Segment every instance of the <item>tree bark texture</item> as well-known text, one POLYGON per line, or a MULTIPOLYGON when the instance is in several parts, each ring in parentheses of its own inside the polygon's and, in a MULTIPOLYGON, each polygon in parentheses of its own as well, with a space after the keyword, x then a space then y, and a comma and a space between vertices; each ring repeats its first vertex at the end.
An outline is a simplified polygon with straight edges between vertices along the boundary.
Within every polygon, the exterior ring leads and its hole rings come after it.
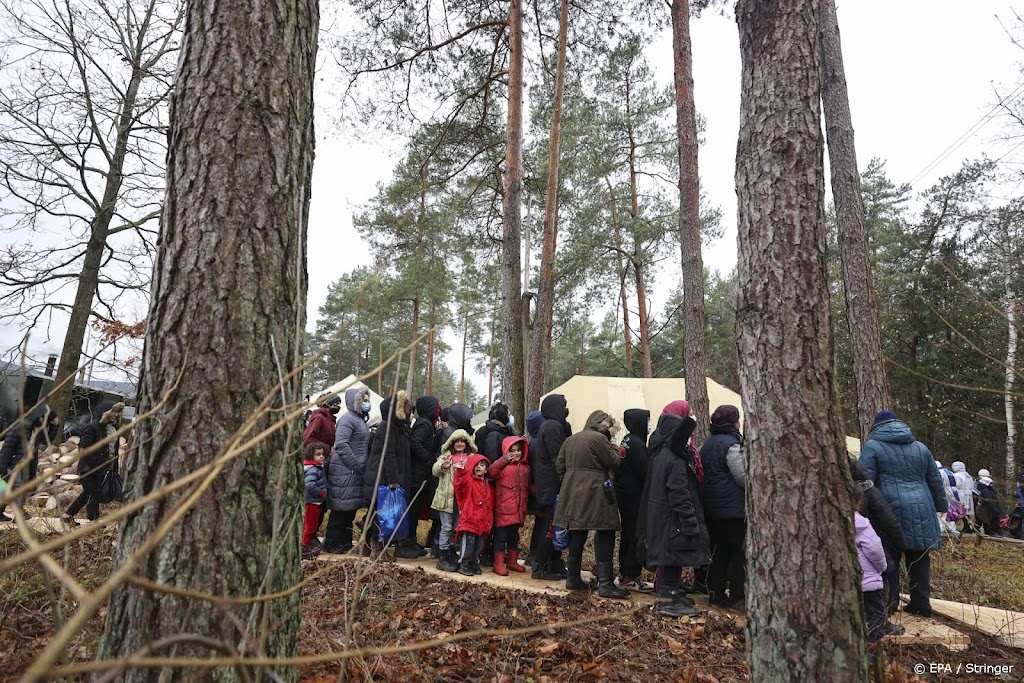
MULTIPOLYGON (((306 291, 306 235, 314 143, 312 92, 318 24, 317 0, 250 5, 195 0, 188 5, 186 30, 172 108, 166 197, 143 362, 141 413, 169 395, 171 399, 161 414, 138 425, 125 479, 129 501, 181 478, 214 459, 236 438, 235 433, 269 395, 271 407, 247 434, 253 436, 279 419, 282 400, 293 404, 302 398, 298 377, 278 389, 279 379, 301 363, 306 291)), ((301 470, 294 437, 280 429, 227 465, 201 498, 138 565, 136 574, 156 583, 215 595, 254 596, 288 589, 301 579, 299 556, 302 501, 301 470)), ((230 607, 123 584, 111 596, 98 656, 102 659, 128 657, 163 637, 188 633, 218 641, 237 655, 278 657, 295 655, 299 621, 299 595, 230 607)), ((191 488, 156 501, 122 522, 118 564, 123 566, 195 489, 191 488)), ((130 669, 117 676, 119 681, 183 680, 193 673, 185 669, 130 669)), ((174 645, 173 655, 203 657, 216 654, 208 645, 185 642, 174 645)), ((199 678, 238 681, 244 672, 230 667, 199 678)), ((294 681, 295 667, 274 667, 273 676, 294 681)))
POLYGON ((549 374, 551 338, 549 331, 553 313, 553 273, 557 236, 559 175, 560 136, 564 93, 569 13, 568 0, 561 0, 559 37, 556 66, 554 96, 549 141, 548 175, 545 197, 545 207, 540 268, 539 272, 536 311, 531 346, 529 376, 527 388, 526 407, 531 410, 539 409, 539 401, 546 388, 547 378, 549 374))
POLYGON ((630 191, 630 206, 631 226, 633 234, 633 251, 631 260, 637 289, 638 313, 638 327, 643 377, 653 377, 649 337, 648 320, 643 270, 644 270, 642 248, 636 234, 636 228, 639 217, 639 199, 638 176, 636 160, 637 145, 634 134, 631 89, 631 74, 627 68, 625 76, 625 100, 627 120, 627 131, 629 147, 628 160, 630 191))
POLYGON ((838 244, 842 265, 847 317, 850 331, 857 404, 857 415, 861 440, 869 439, 874 414, 893 407, 883 351, 878 296, 874 284, 854 137, 835 0, 820 0, 820 22, 822 85, 822 96, 838 229, 838 244))
POLYGON ((745 415, 748 518, 773 521, 771 525, 750 525, 747 538, 748 584, 747 630, 751 679, 758 681, 868 681, 864 621, 860 611, 860 573, 854 542, 850 474, 835 405, 828 295, 824 201, 823 138, 820 127, 820 85, 817 0, 740 0, 736 8, 742 60, 741 111, 736 170, 740 291, 737 321, 740 378, 745 415))
POLYGON ((1009 262, 1005 271, 1006 301, 1005 310, 1008 326, 1008 339, 1004 385, 1004 410, 1007 426, 1005 449, 1006 483, 1008 488, 1012 488, 1017 479, 1017 469, 1015 459, 1016 428, 1015 423, 1014 389, 1016 374, 1016 355, 1018 338, 1016 324, 1016 299, 1013 289, 1013 280, 1011 275, 1014 271, 1014 267, 1009 262))
POLYGON ((523 158, 522 154, 523 48, 521 0, 511 0, 509 12, 509 57, 507 130, 503 196, 503 217, 501 259, 502 275, 502 394, 511 412, 519 421, 524 421, 525 383, 523 362, 524 344, 521 327, 522 316, 521 285, 521 203, 523 158))
POLYGON ((700 229, 698 145, 692 62, 692 48, 689 25, 690 9, 688 0, 673 0, 671 10, 673 31, 674 79, 676 96, 677 130, 680 161, 679 188, 680 201, 679 230, 681 249, 683 287, 684 371, 686 396, 697 424, 694 436, 699 445, 708 437, 710 411, 706 380, 708 363, 707 359, 704 299, 704 278, 700 229))

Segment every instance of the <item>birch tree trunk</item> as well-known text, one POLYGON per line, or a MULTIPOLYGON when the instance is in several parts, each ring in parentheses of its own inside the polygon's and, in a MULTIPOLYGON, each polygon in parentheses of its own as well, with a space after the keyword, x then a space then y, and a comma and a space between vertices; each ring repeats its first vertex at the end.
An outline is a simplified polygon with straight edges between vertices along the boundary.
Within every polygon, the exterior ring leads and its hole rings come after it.
POLYGON ((680 162, 679 188, 680 202, 679 232, 681 248, 683 287, 684 371, 686 396, 697 423, 694 437, 699 445, 707 438, 709 431, 709 402, 707 390, 707 360, 704 300, 704 278, 700 229, 698 153, 692 62, 692 48, 689 25, 690 8, 688 0, 673 0, 671 10, 673 31, 674 79, 676 96, 677 128, 680 162))
MULTIPOLYGON (((306 297, 306 236, 314 142, 312 88, 317 42, 317 1, 277 2, 257 7, 213 0, 194 0, 188 4, 186 30, 172 108, 166 197, 143 362, 141 413, 168 395, 172 400, 160 415, 137 425, 127 469, 127 497, 130 501, 190 474, 222 452, 265 399, 269 405, 247 433, 251 438, 280 418, 282 405, 302 400, 298 376, 278 388, 279 379, 300 365, 306 297)), ((201 498, 150 552, 135 556, 170 515, 180 513, 193 487, 150 504, 121 523, 118 566, 137 564, 134 573, 156 584, 214 595, 259 596, 294 587, 301 578, 299 553, 302 501, 301 470, 291 429, 279 429, 226 466, 201 498)), ((223 654, 201 639, 218 642, 237 657, 286 657, 295 655, 299 624, 299 594, 234 606, 159 592, 125 583, 112 593, 97 657, 101 659, 128 657, 168 636, 196 635, 173 645, 173 655, 202 658, 223 654)), ((119 681, 183 680, 195 677, 222 681, 295 678, 295 667, 269 666, 262 673, 233 666, 201 674, 186 669, 129 669, 117 675, 119 681)))
POLYGON ((527 389, 526 405, 529 410, 538 409, 540 398, 545 390, 550 367, 551 325, 553 314, 553 269, 556 248, 558 212, 560 138, 564 92, 567 45, 567 27, 569 19, 568 0, 561 0, 560 13, 560 22, 555 79, 555 88, 549 142, 548 174, 545 198, 545 206, 540 269, 539 273, 536 312, 530 357, 529 378, 527 389))
POLYGON ((736 172, 740 291, 737 320, 740 377, 745 415, 748 518, 773 522, 749 525, 747 537, 748 584, 746 625, 752 681, 868 681, 863 619, 860 610, 860 571, 855 552, 850 477, 835 404, 826 262, 826 236, 817 0, 739 0, 736 10, 742 59, 741 110, 736 172))
POLYGON ((522 155, 523 47, 522 24, 522 0, 511 0, 508 19, 509 34, 508 110, 503 202, 503 216, 501 258, 502 276, 502 392, 511 414, 516 416, 517 420, 524 421, 525 382, 523 362, 524 344, 521 327, 522 316, 521 267, 520 257, 521 243, 521 207, 523 159, 522 155))
POLYGON ((1008 325, 1008 342, 1006 360, 1004 388, 1004 406, 1007 429, 1005 457, 1007 487, 1011 487, 1017 478, 1017 469, 1015 459, 1015 449, 1016 431, 1014 419, 1015 414, 1014 405, 1014 390, 1016 370, 1017 333, 1016 324, 1016 299, 1012 287, 1011 267, 1008 263, 1005 271, 1006 301, 1005 311, 1008 325))
POLYGON ((820 25, 822 68, 822 96, 831 170, 831 183, 835 200, 838 231, 838 245, 842 264, 848 324, 850 328, 860 439, 869 439, 873 416, 881 410, 893 408, 883 351, 878 298, 874 284, 854 137, 835 0, 820 0, 820 25))

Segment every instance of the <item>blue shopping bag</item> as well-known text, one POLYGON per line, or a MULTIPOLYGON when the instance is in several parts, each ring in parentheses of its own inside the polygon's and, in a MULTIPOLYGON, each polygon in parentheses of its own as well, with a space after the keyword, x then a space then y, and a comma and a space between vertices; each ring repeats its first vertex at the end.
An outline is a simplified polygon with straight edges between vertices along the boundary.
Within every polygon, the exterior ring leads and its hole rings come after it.
POLYGON ((385 544, 409 535, 410 517, 406 510, 408 505, 404 489, 400 486, 392 489, 387 485, 382 485, 378 488, 377 511, 377 522, 379 529, 378 541, 385 544))

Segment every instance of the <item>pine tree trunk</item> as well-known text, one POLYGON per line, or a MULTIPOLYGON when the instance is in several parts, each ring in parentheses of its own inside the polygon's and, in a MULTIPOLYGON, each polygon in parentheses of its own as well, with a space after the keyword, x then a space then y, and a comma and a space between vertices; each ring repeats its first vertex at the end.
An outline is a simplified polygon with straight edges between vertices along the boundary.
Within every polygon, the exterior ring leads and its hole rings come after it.
POLYGON ((504 185, 501 259, 502 275, 502 393, 512 415, 524 421, 524 370, 523 363, 524 343, 521 327, 522 316, 521 267, 521 207, 523 159, 522 154, 523 48, 521 0, 510 0, 509 18, 509 43, 508 110, 504 185))
POLYGON ((632 332, 629 313, 627 291, 625 284, 627 273, 627 262, 624 256, 625 252, 622 237, 622 231, 616 207, 616 198, 609 178, 606 175, 605 180, 609 194, 609 206, 615 232, 615 252, 617 260, 620 284, 619 299, 621 303, 622 311, 626 376, 634 377, 632 332))
POLYGON ((736 10, 742 60, 740 131, 736 167, 740 291, 737 319, 741 385, 745 415, 748 520, 771 520, 771 524, 750 524, 747 534, 747 629, 751 680, 759 681, 868 681, 863 618, 860 611, 860 572, 854 544, 850 477, 835 404, 828 294, 824 200, 823 142, 820 127, 820 84, 817 0, 739 0, 736 10))
POLYGON ((646 288, 644 276, 644 267, 641 260, 642 256, 641 249, 639 242, 635 242, 635 249, 633 261, 638 304, 639 332, 643 373, 643 377, 653 377, 653 370, 650 346, 649 326, 646 295, 646 288))
POLYGON ((415 373, 417 354, 417 341, 419 334, 419 330, 420 298, 417 296, 412 299, 413 309, 411 331, 411 344, 409 356, 409 366, 407 372, 406 391, 411 400, 414 395, 413 389, 414 385, 415 373))
POLYGON ((874 415, 881 410, 893 408, 883 352, 878 297, 874 284, 854 137, 835 0, 820 0, 822 76, 822 93, 831 171, 831 183, 835 200, 839 250, 842 262, 847 318, 850 331, 857 404, 857 413, 861 440, 869 438, 874 415))
POLYGON ((551 337, 549 331, 553 313, 553 270, 557 238, 560 138, 564 92, 567 46, 568 0, 561 0, 560 26, 555 78, 555 88, 549 142, 548 175, 545 198, 545 208, 535 321, 531 344, 530 362, 526 401, 526 405, 530 410, 539 405, 540 397, 544 393, 550 366, 551 337))
POLYGON ((377 384, 377 394, 382 396, 383 390, 382 382, 383 378, 383 370, 382 366, 384 362, 383 345, 383 337, 381 337, 378 342, 378 361, 377 384))
MULTIPOLYGON (((297 376, 278 389, 278 381, 301 363, 306 293, 306 235, 314 141, 312 91, 319 14, 314 0, 253 7, 207 0, 190 2, 172 109, 165 204, 149 314, 141 384, 141 413, 168 395, 172 400, 158 416, 136 426, 125 482, 129 501, 179 479, 215 458, 268 395, 270 405, 247 434, 254 435, 280 418, 282 405, 302 399, 297 376)), ((296 436, 290 429, 277 431, 226 466, 199 501, 134 571, 155 583, 216 595, 255 596, 288 589, 300 580, 299 545, 302 488, 296 436)), ((286 657, 295 655, 299 624, 299 595, 231 607, 124 584, 110 598, 98 658, 130 657, 162 638, 188 633, 215 640, 244 656, 286 657)), ((122 522, 118 556, 123 567, 169 515, 178 512, 193 488, 158 501, 122 522)), ((262 674, 230 666, 210 674, 180 669, 131 669, 116 676, 119 681, 183 680, 189 677, 228 681, 272 675, 282 680, 295 680, 295 667, 279 666, 262 674)), ((204 657, 221 654, 200 642, 184 641, 150 654, 204 657)))
POLYGON ((461 361, 459 395, 459 403, 465 403, 465 389, 466 367, 468 332, 468 316, 464 320, 461 361))
POLYGON ((707 359, 704 299, 704 278, 700 229, 698 147, 689 20, 690 9, 688 0, 673 0, 671 9, 673 29, 674 71, 680 168, 679 184, 680 204, 679 230, 681 249, 683 290, 684 374, 686 396, 697 423, 694 437, 698 444, 708 437, 709 403, 707 388, 707 359))
POLYGON ((1012 486, 1017 479, 1017 470, 1015 458, 1015 449, 1016 431, 1014 417, 1014 391, 1016 368, 1017 334, 1016 321, 1016 300, 1012 287, 1013 283, 1011 275, 1014 271, 1012 265, 1008 264, 1005 276, 1006 296, 1006 315, 1008 326, 1008 340, 1004 386, 1004 407, 1007 429, 1005 448, 1006 481, 1008 486, 1012 486))
POLYGON ((435 330, 433 324, 433 312, 431 315, 431 329, 429 334, 427 354, 427 371, 425 391, 425 395, 433 395, 433 379, 434 367, 435 345, 435 330))

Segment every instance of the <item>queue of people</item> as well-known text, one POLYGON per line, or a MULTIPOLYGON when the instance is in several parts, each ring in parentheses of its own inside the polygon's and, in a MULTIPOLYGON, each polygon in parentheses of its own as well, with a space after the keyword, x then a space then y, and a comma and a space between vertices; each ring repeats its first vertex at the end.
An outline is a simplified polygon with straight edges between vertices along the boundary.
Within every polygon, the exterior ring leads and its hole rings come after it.
POLYGON ((650 411, 630 409, 624 415, 626 433, 618 440, 622 425, 606 411, 593 411, 577 434, 568 423, 569 407, 563 395, 551 394, 524 420, 528 436, 516 434, 515 418, 501 402, 491 406, 486 423, 476 430, 470 425, 471 409, 458 403, 443 409, 436 397, 422 396, 413 401, 402 390, 380 403, 381 423, 375 430, 369 427, 369 391, 351 388, 344 396, 346 412, 338 418, 343 400, 335 396, 313 411, 305 429, 306 512, 302 556, 353 551, 385 559, 422 557, 430 552, 439 570, 474 575, 489 565, 497 576, 530 570, 532 580, 563 581, 569 590, 595 590, 603 598, 626 598, 631 591, 656 592, 659 611, 666 616, 696 615, 690 593, 706 593, 713 604, 744 609, 745 559, 744 466, 738 408, 721 405, 711 418, 711 436, 699 452, 692 438, 696 423, 685 400, 672 401, 665 407, 652 434, 650 411), (375 512, 378 490, 404 492, 409 523, 386 538, 379 533, 375 512), (593 538, 595 585, 583 579, 584 549, 593 538), (426 545, 420 546, 415 531, 419 520, 433 520, 426 545), (365 530, 354 528, 356 511, 366 508, 365 530), (321 544, 316 535, 326 511, 328 515, 326 537, 321 544), (529 538, 520 533, 530 515, 535 518, 529 538), (692 568, 695 579, 683 585, 683 568, 692 568), (654 573, 655 582, 645 580, 645 569, 654 573), (333 447, 326 439, 333 423, 333 447))

